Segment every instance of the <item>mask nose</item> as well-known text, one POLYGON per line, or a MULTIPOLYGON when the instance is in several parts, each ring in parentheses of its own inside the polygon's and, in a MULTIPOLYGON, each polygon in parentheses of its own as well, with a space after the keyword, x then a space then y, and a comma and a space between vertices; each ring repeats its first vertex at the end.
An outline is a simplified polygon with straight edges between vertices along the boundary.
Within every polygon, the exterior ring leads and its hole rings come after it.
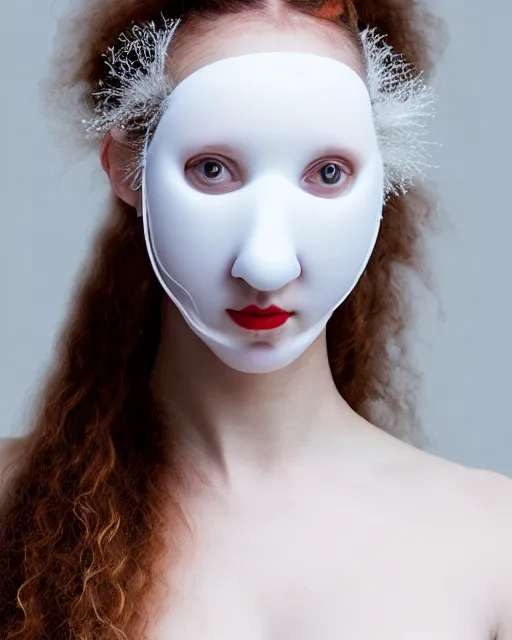
POLYGON ((251 287, 260 291, 277 291, 301 275, 301 266, 294 247, 281 214, 267 202, 266 206, 262 206, 256 217, 256 222, 248 235, 232 268, 231 275, 236 278, 243 278, 251 287))

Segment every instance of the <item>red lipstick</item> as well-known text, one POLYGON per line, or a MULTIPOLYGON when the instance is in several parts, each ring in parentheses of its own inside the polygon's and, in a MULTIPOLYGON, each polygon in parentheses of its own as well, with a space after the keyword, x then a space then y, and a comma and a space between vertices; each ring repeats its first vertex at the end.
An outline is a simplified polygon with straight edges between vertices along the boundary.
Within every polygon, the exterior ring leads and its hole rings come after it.
POLYGON ((226 310, 232 320, 241 327, 248 330, 271 330, 283 325, 293 314, 273 305, 265 309, 261 309, 255 305, 250 305, 239 311, 228 309, 226 310))

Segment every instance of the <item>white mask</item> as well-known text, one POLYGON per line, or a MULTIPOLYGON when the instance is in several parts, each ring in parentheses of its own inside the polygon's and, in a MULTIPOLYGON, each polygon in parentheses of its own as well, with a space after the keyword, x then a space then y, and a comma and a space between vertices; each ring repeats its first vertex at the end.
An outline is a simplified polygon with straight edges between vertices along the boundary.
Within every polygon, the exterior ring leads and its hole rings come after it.
POLYGON ((356 71, 334 59, 306 53, 275 52, 250 54, 219 60, 192 73, 173 90, 147 151, 146 163, 142 176, 142 212, 148 250, 156 275, 190 327, 226 365, 249 374, 271 372, 287 366, 302 355, 323 330, 333 312, 350 294, 366 267, 377 238, 383 209, 384 173, 368 90, 356 71), (245 314, 232 314, 252 304, 264 309, 274 305, 293 314, 261 318, 245 314))

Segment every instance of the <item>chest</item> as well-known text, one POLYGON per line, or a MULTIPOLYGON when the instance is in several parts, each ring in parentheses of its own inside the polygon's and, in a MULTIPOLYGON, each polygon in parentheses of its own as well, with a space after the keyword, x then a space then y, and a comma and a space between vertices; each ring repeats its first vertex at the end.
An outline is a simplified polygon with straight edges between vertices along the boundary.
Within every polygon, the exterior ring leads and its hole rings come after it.
POLYGON ((459 504, 459 513, 436 501, 408 502, 406 495, 383 493, 378 496, 359 496, 358 500, 333 500, 333 496, 286 504, 253 502, 251 509, 244 510, 232 518, 213 513, 195 524, 194 539, 181 564, 168 575, 169 591, 155 614, 151 640, 296 640, 412 640, 491 640, 492 582, 491 563, 484 552, 486 531, 473 521, 470 535, 466 519, 471 515, 459 504))

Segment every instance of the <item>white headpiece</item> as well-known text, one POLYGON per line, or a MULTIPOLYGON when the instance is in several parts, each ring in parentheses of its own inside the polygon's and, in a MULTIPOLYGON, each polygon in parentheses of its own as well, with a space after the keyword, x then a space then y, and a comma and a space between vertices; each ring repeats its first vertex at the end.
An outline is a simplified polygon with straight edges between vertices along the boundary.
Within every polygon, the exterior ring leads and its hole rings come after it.
MULTIPOLYGON (((117 46, 110 47, 104 55, 108 69, 107 80, 99 82, 99 88, 93 95, 96 100, 93 116, 82 121, 89 136, 102 136, 114 127, 127 131, 141 131, 134 159, 127 173, 133 189, 139 189, 150 137, 155 129, 175 86, 166 68, 168 47, 181 20, 164 19, 162 27, 158 29, 153 22, 133 26, 129 34, 120 34, 117 46)), ((430 159, 427 122, 434 114, 434 104, 438 98, 435 91, 424 83, 422 73, 416 74, 412 65, 406 61, 403 55, 395 53, 374 28, 368 28, 360 33, 365 59, 368 89, 373 107, 375 124, 384 165, 384 196, 405 194, 431 165, 430 159)))

